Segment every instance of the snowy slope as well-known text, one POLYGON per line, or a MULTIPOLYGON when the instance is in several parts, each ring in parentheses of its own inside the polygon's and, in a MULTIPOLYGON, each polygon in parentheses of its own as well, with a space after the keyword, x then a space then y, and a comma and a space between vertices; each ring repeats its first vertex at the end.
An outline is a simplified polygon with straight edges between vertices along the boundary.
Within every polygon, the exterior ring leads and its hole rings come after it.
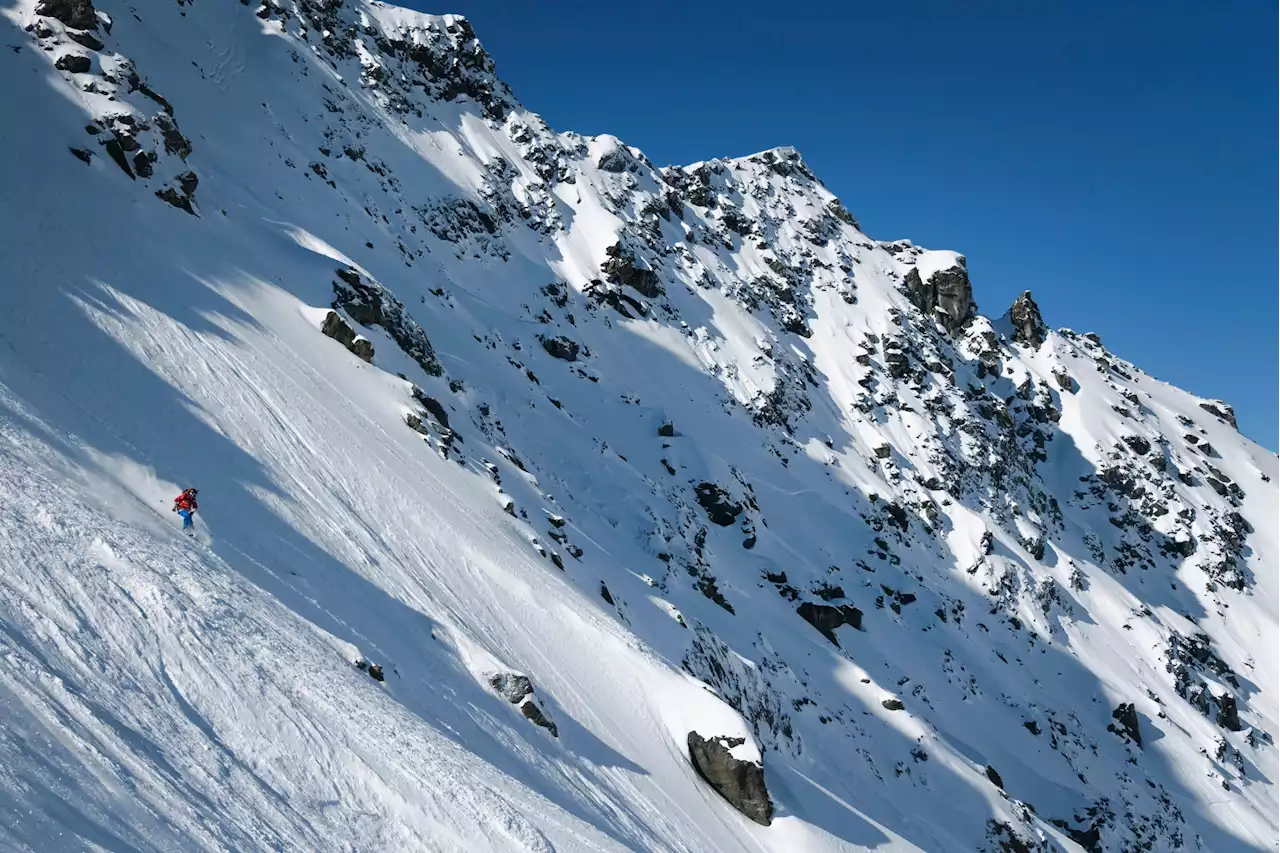
POLYGON ((971 851, 1275 850, 1277 846, 1277 458, 1236 432, 1229 406, 1174 389, 1108 352, 1096 337, 1046 327, 1029 295, 996 320, 977 313, 963 256, 869 238, 791 148, 661 170, 619 139, 554 132, 515 100, 463 18, 427 16, 368 1, 7 0, 0 130, 0 256, 8 311, 0 342, 0 850, 28 851, 320 850, 971 851), (691 764, 691 734, 723 741, 740 768, 762 765, 772 813, 754 822, 721 797, 691 764), (184 539, 166 507, 184 484, 200 487, 199 540, 184 539))

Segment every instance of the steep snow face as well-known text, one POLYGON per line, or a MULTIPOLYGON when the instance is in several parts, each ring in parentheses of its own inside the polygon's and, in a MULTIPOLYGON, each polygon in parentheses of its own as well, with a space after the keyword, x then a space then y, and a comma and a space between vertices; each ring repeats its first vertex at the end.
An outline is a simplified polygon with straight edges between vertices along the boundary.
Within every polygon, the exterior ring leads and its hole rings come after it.
POLYGON ((674 851, 1274 850, 1277 833, 1277 458, 1237 433, 1230 406, 1175 390, 1108 352, 1094 336, 1045 328, 1029 293, 997 322, 979 315, 963 256, 870 238, 791 148, 661 170, 619 139, 554 132, 516 101, 466 22, 359 0, 255 0, 251 3, 9 0, 0 126, 0 249, 9 315, 0 332, 0 838, 4 850, 651 850, 674 851), (689 762, 691 734, 721 750, 726 774, 763 766, 770 806, 740 815, 689 762), (183 539, 167 506, 184 484, 200 487, 199 540, 183 539))

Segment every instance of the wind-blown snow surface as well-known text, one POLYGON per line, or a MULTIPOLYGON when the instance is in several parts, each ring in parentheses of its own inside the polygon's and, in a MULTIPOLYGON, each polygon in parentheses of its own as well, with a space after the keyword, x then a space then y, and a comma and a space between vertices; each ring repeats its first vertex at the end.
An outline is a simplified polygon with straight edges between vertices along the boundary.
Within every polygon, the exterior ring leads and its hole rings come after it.
POLYGON ((462 19, 424 16, 372 2, 99 1, 96 30, 74 32, 76 2, 9 1, 0 70, 0 227, 6 318, 0 326, 0 849, 17 851, 338 850, 705 851, 1276 850, 1277 458, 1235 432, 1228 408, 1169 387, 1066 329, 1031 340, 1016 321, 975 316, 960 256, 871 240, 790 149, 660 171, 614 138, 556 134, 515 102, 462 19), (688 733, 745 738, 734 757, 762 761, 775 810, 770 826, 749 822, 698 777, 685 747, 688 733), (202 542, 182 538, 167 505, 184 484, 200 487, 202 542), (370 363, 319 332, 331 308, 375 349, 370 363), (502 672, 528 675, 534 692, 516 708, 490 682, 502 672), (524 719, 532 701, 555 732, 524 719))

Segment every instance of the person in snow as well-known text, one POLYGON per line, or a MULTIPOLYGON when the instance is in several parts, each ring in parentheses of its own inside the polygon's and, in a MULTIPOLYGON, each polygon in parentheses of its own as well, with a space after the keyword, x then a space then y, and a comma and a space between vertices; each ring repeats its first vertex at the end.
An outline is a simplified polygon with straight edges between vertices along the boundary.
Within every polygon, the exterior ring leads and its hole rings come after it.
POLYGON ((193 529, 193 516, 198 507, 196 497, 198 490, 194 488, 187 488, 175 499, 172 510, 178 513, 183 519, 183 530, 187 531, 193 529))

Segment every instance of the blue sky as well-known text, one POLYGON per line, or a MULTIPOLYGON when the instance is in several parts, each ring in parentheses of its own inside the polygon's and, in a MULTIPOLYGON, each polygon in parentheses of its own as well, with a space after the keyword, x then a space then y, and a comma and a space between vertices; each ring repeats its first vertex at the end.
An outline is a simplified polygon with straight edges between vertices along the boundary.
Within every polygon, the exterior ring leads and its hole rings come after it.
POLYGON ((1276 69, 1276 6, 1262 0, 1213 2, 1028 3, 1009 0, 762 4, 757 2, 536 3, 513 0, 411 0, 424 11, 465 13, 521 101, 559 130, 615 134, 663 166, 793 144, 872 236, 966 253, 981 311, 998 317, 1022 290, 1031 288, 1050 326, 1097 332, 1109 348, 1164 380, 1235 405, 1242 431, 1273 449, 1277 446, 1276 69))

